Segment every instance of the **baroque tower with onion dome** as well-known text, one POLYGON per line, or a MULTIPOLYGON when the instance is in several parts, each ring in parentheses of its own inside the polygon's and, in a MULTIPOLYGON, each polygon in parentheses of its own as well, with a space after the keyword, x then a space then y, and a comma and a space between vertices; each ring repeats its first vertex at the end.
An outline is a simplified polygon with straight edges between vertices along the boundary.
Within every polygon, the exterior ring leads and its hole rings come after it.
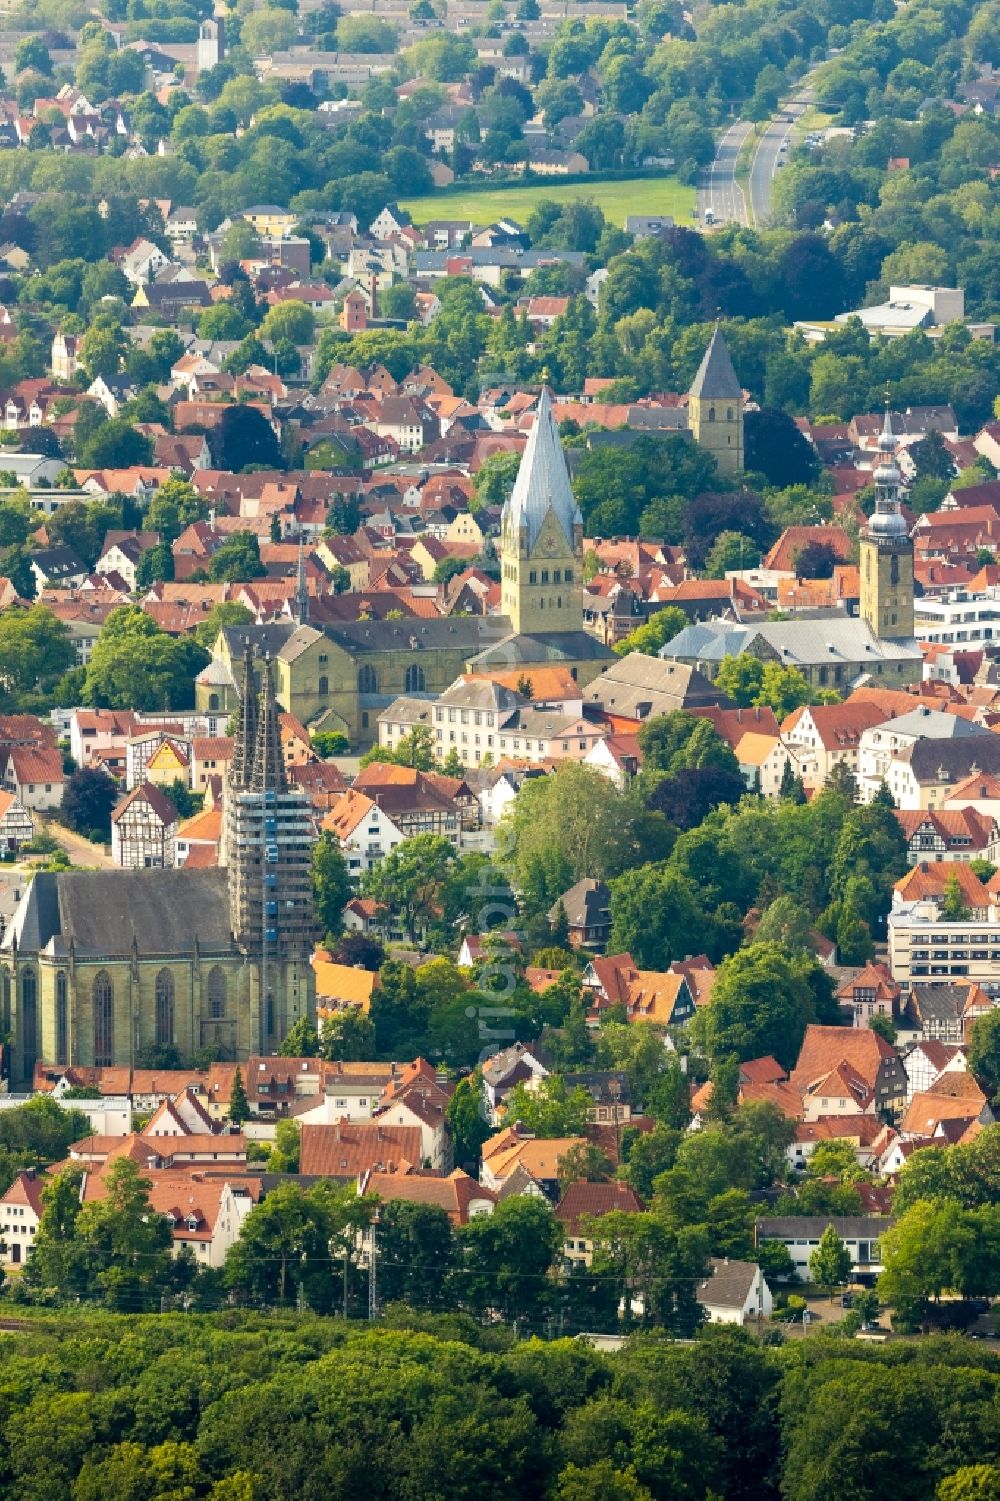
POLYGON ((873 475, 876 492, 876 505, 860 541, 860 612, 878 638, 888 640, 908 640, 914 637, 914 548, 899 502, 901 475, 896 460, 896 442, 887 403, 883 429, 878 441, 878 462, 873 475))

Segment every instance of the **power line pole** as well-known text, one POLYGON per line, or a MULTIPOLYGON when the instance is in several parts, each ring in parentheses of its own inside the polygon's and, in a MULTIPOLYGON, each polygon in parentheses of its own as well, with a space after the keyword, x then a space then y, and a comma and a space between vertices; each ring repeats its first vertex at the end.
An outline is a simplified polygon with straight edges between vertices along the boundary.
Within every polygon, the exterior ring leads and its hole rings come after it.
POLYGON ((373 1219, 371 1226, 370 1258, 369 1295, 369 1321, 374 1321, 377 1315, 376 1255, 376 1231, 377 1219, 373 1219))

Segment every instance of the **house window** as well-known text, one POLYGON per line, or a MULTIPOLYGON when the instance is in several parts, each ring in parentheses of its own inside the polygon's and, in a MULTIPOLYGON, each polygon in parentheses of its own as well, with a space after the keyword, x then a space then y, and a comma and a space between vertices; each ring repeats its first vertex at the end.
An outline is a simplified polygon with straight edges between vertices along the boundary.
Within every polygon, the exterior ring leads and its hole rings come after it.
POLYGON ((113 1064, 114 1040, 113 987, 111 978, 107 971, 102 969, 95 977, 92 989, 94 1038, 94 1062, 96 1067, 106 1067, 113 1064))
POLYGON ((55 988, 56 998, 56 1061, 62 1063, 68 1062, 68 1020, 67 979, 65 971, 57 971, 55 988))
POLYGON ((227 1003, 227 983, 224 971, 216 964, 209 973, 207 992, 208 997, 209 1017, 213 1020, 223 1019, 226 1013, 227 1003))
POLYGON ((155 985, 155 1037, 156 1045, 162 1047, 172 1046, 174 1041, 174 977, 170 970, 163 968, 157 975, 155 985))

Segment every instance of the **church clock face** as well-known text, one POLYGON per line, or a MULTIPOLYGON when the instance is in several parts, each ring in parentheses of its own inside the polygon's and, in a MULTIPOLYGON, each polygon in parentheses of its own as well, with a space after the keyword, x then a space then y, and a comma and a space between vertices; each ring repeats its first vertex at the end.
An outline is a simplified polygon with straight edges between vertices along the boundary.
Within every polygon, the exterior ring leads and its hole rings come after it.
POLYGON ((545 554, 551 556, 557 551, 558 545, 557 539, 553 536, 549 535, 543 540, 542 549, 545 554))

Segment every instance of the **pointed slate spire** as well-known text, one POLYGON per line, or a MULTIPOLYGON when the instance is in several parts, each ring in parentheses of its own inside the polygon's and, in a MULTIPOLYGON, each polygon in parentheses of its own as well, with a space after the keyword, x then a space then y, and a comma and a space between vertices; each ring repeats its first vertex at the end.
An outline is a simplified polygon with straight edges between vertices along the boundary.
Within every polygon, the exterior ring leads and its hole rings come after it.
POLYGON ((249 638, 244 641, 243 668, 239 691, 240 696, 230 773, 230 782, 234 787, 245 788, 250 786, 257 731, 257 694, 253 675, 252 650, 249 638))
POLYGON ((308 623, 309 609, 309 599, 306 576, 304 542, 300 535, 296 580, 295 607, 295 619, 298 626, 302 626, 308 623))
POLYGON ((550 508, 554 510, 571 546, 574 542, 574 527, 582 524, 582 516, 573 494, 563 449, 553 414, 548 388, 542 388, 535 419, 521 462, 512 493, 504 508, 503 524, 517 533, 526 528, 528 552, 532 550, 543 522, 550 508))
POLYGON ((736 375, 729 352, 720 329, 717 324, 689 392, 689 397, 704 400, 735 400, 742 398, 742 388, 736 375))
POLYGON ((281 744, 278 716, 275 700, 271 660, 267 658, 264 662, 256 740, 250 784, 250 790, 256 793, 268 791, 283 792, 287 791, 287 784, 281 744))

